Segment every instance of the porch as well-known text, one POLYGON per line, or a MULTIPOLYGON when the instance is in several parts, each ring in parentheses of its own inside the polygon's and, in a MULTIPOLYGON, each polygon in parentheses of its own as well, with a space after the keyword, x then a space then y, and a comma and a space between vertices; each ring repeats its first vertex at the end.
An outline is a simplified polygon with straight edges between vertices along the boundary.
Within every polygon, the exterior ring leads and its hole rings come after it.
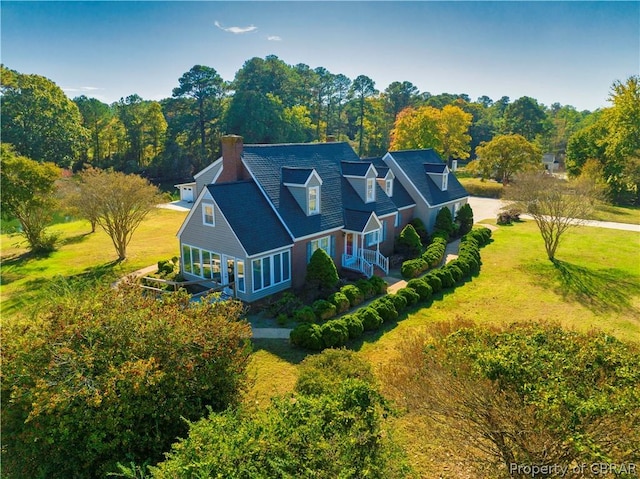
POLYGON ((375 266, 379 268, 387 275, 389 271, 389 259, 379 252, 379 245, 382 240, 382 236, 379 230, 376 230, 367 234, 363 234, 354 232, 345 232, 344 238, 345 238, 344 254, 342 256, 341 266, 346 269, 361 272, 367 277, 373 276, 375 266))

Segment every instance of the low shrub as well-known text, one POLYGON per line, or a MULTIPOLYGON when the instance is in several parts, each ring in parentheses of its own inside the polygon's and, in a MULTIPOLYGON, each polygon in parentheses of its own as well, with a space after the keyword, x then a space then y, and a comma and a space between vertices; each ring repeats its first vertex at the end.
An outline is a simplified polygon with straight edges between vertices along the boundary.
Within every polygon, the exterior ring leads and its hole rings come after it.
POLYGON ((369 306, 365 308, 361 308, 356 314, 361 320, 365 331, 370 331, 377 330, 383 322, 383 320, 376 310, 376 309, 369 306))
POLYGON ((311 307, 313 310, 316 317, 320 320, 327 320, 331 318, 336 315, 337 309, 335 305, 329 301, 320 299, 314 302, 311 307))
POLYGON ((276 318, 278 325, 282 326, 286 325, 289 319, 289 318, 286 314, 282 313, 280 313, 276 318))
POLYGON ((383 294, 386 293, 388 285, 386 281, 385 281, 381 278, 377 276, 373 276, 367 281, 373 286, 375 291, 375 295, 383 294))
POLYGON ((420 257, 427 263, 429 268, 435 268, 441 263, 444 258, 447 242, 442 236, 434 236, 431 242, 425 251, 420 257))
POLYGON ((442 284, 442 280, 434 273, 436 272, 431 272, 428 274, 423 278, 422 279, 427 282, 432 289, 433 293, 436 293, 442 290, 443 286, 442 284))
POLYGON ((350 307, 350 302, 346 295, 340 291, 330 295, 327 300, 332 303, 336 308, 336 313, 339 314, 347 311, 350 307))
POLYGON ((521 211, 515 208, 511 207, 506 207, 508 208, 503 209, 498 213, 497 220, 497 225, 508 225, 512 224, 512 222, 520 220, 521 211))
POLYGON ((427 270, 429 266, 426 261, 421 258, 414 259, 408 260, 402 263, 401 272, 402 276, 408 279, 415 278, 427 270))
POLYGON ((459 268, 462 272, 463 278, 468 278, 471 274, 471 268, 466 258, 462 257, 458 257, 457 259, 453 260, 450 264, 455 266, 459 268))
POLYGON ((323 349, 324 345, 321 332, 321 328, 319 325, 312 323, 301 323, 292 330, 290 334, 290 340, 294 345, 308 349, 319 351, 323 349))
POLYGON ((395 321, 398 317, 398 313, 392 300, 386 296, 376 300, 371 303, 369 307, 374 309, 385 322, 390 322, 395 321))
POLYGON ((475 239, 480 247, 484 246, 488 244, 491 238, 492 232, 489 228, 481 226, 475 227, 466 235, 467 238, 471 238, 475 239))
POLYGON ((369 280, 365 279, 359 279, 355 284, 358 289, 363 293, 364 299, 368 299, 374 296, 376 291, 375 287, 371 284, 369 280))
POLYGON ((428 282, 424 279, 412 279, 407 283, 407 287, 412 289, 419 295, 420 301, 424 301, 428 300, 431 296, 433 291, 431 287, 428 282))
POLYGON ((300 298, 291 292, 287 291, 276 301, 268 307, 268 312, 271 317, 276 317, 280 314, 285 314, 289 316, 293 315, 294 311, 303 307, 304 305, 300 298))
POLYGON ((397 294, 403 297, 406 301, 407 307, 419 302, 420 298, 419 294, 411 288, 406 287, 398 290, 397 294))
POLYGON ((349 333, 349 339, 356 339, 362 336, 364 329, 363 323, 362 319, 358 316, 354 314, 345 315, 340 319, 345 322, 349 333))
POLYGON ((464 274, 460 268, 455 264, 452 262, 448 264, 442 269, 449 272, 453 279, 454 283, 454 285, 461 282, 464 278, 464 274))
POLYGON ((351 307, 354 307, 360 304, 364 301, 364 296, 360 289, 353 285, 346 285, 341 288, 340 292, 344 294, 348 299, 351 307))
POLYGON ((467 178, 460 181, 466 190, 470 195, 489 198, 493 198, 497 199, 502 197, 504 188, 502 184, 493 180, 484 180, 477 178, 467 178))
POLYGON ((325 322, 320 328, 320 331, 324 348, 330 348, 342 346, 346 343, 349 338, 349 332, 346 323, 341 319, 336 319, 325 322))
POLYGON ((374 385, 376 381, 370 363, 353 352, 345 349, 327 349, 320 354, 307 356, 300 364, 300 372, 295 387, 296 392, 306 395, 316 396, 334 393, 346 379, 358 379, 374 385))
POLYGON ((394 294, 390 294, 386 296, 392 301, 392 302, 396 311, 400 313, 406 309, 407 305, 407 300, 402 295, 394 294))
POLYGON ((442 288, 445 289, 450 288, 454 286, 456 282, 454 278, 449 270, 445 268, 442 268, 433 272, 441 280, 442 284, 442 288))
POLYGON ((304 322, 308 323, 312 323, 316 321, 316 316, 314 310, 309 306, 305 306, 293 312, 293 318, 295 321, 303 323, 304 322))

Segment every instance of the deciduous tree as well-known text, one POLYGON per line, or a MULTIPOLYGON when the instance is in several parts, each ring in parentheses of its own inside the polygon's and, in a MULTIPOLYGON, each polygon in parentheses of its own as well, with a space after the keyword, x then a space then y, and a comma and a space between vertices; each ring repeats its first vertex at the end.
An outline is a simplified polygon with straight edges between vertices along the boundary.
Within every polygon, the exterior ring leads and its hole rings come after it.
POLYGON ((491 141, 482 144, 476 148, 477 159, 469 165, 471 170, 481 174, 483 178, 494 177, 501 180, 503 184, 507 184, 515 174, 526 171, 542 169, 542 155, 538 147, 528 141, 522 135, 502 135, 494 137, 491 141))
POLYGON ((78 185, 78 196, 86 201, 86 208, 82 209, 89 220, 93 219, 110 237, 118 255, 118 260, 124 260, 126 256, 126 249, 135 231, 142 221, 148 214, 162 199, 157 188, 138 175, 104 170, 91 169, 80 173, 80 181, 78 185))
POLYGON ((547 255, 551 261, 555 261, 555 255, 563 235, 571 228, 584 224, 589 217, 599 196, 597 185, 591 180, 587 178, 568 182, 546 174, 539 174, 531 173, 518 176, 514 182, 507 190, 506 197, 510 202, 506 208, 515 209, 532 216, 536 223, 543 238, 547 255))
POLYGON ((246 369, 250 356, 250 325, 240 319, 244 307, 237 301, 203 301, 194 303, 186 293, 171 294, 160 299, 145 294, 135 285, 122 285, 117 289, 107 287, 52 299, 49 307, 39 309, 35 317, 10 322, 2 328, 2 375, 3 474, 13 478, 97 478, 117 471, 117 462, 157 463, 177 439, 186 435, 188 428, 185 419, 193 421, 205 416, 209 410, 223 411, 238 404, 246 383, 246 369))
POLYGON ((46 233, 45 228, 51 221, 56 203, 54 194, 55 190, 55 183, 61 176, 61 170, 52 163, 42 163, 17 154, 10 144, 2 143, 0 161, 2 174, 0 175, 2 216, 6 218, 14 218, 19 221, 24 235, 32 251, 37 253, 50 251, 54 248, 55 237, 46 233))

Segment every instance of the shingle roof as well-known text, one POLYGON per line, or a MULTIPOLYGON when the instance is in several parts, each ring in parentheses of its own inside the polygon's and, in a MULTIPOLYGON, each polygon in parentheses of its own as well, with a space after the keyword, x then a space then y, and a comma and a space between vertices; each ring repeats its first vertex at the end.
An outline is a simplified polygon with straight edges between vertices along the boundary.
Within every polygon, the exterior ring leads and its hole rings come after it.
MULTIPOLYGON (((396 177, 393 186, 393 196, 391 199, 397 208, 401 208, 413 205, 415 205, 415 202, 404 187, 396 177)), ((378 178, 384 178, 389 169, 389 167, 383 162, 382 157, 374 157, 372 158, 364 158, 360 161, 372 163, 378 172, 378 178)))
POLYGON ((287 183, 299 185, 304 185, 313 171, 313 168, 302 168, 288 167, 284 166, 286 167, 282 167, 282 179, 283 183, 287 183))
POLYGON ((443 174, 446 170, 447 165, 441 162, 439 163, 427 163, 423 164, 424 169, 425 173, 439 174, 443 174))
POLYGON ((345 225, 345 229, 352 231, 361 232, 363 231, 371 215, 371 212, 358 211, 347 209, 344 210, 345 225))
MULTIPOLYGON (((353 149, 345 142, 332 142, 328 143, 259 145, 244 145, 243 160, 262 188, 289 229, 296 238, 344 226, 345 222, 344 213, 345 208, 357 211, 368 212, 375 211, 378 216, 396 211, 396 206, 384 193, 380 187, 376 185, 377 202, 366 204, 343 176, 343 162, 362 164, 353 149), (287 187, 283 185, 280 176, 273 173, 280 170, 282 166, 295 167, 301 169, 315 169, 322 180, 320 205, 321 209, 320 214, 309 216, 302 210, 287 187)), ((364 173, 368 168, 365 162, 364 173)))
POLYGON ((428 175, 425 171, 425 164, 441 165, 447 166, 433 149, 427 149, 425 150, 410 150, 390 152, 389 153, 399 166, 406 174, 428 203, 432 206, 441 204, 468 196, 467 192, 457 179, 453 173, 449 173, 448 178, 448 189, 442 192, 439 187, 428 175))
POLYGON ((355 176, 364 178, 369 168, 369 164, 359 161, 342 161, 341 166, 343 175, 355 176))
POLYGON ((369 157, 367 158, 362 158, 361 161, 363 162, 372 163, 376 169, 378 173, 377 178, 384 178, 389 170, 388 166, 384 164, 381 157, 369 157))
POLYGON ((248 255, 252 255, 293 244, 291 237, 266 200, 254 181, 240 181, 228 183, 212 184, 207 186, 208 190, 238 238, 248 255), (245 207, 239 207, 239 200, 241 204, 245 207))

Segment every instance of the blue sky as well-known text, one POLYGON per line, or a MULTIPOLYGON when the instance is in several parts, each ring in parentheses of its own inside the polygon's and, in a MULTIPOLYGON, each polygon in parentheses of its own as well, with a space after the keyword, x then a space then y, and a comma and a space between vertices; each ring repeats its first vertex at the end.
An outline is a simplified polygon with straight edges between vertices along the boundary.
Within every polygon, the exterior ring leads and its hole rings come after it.
POLYGON ((422 91, 437 93, 466 93, 473 99, 485 94, 495 100, 506 94, 513 100, 527 94, 548 105, 554 102, 591 110, 608 105, 607 98, 612 82, 640 72, 640 2, 385 2, 381 1, 317 2, 144 1, 140 2, 1 2, 1 61, 5 66, 23 73, 36 73, 52 79, 72 98, 82 94, 110 103, 135 92, 145 99, 157 100, 169 97, 180 76, 197 63, 215 68, 225 80, 231 80, 247 59, 274 54, 290 65, 304 63, 313 68, 321 66, 335 74, 342 73, 352 79, 364 73, 375 81, 377 89, 384 90, 392 81, 410 81, 422 91))

